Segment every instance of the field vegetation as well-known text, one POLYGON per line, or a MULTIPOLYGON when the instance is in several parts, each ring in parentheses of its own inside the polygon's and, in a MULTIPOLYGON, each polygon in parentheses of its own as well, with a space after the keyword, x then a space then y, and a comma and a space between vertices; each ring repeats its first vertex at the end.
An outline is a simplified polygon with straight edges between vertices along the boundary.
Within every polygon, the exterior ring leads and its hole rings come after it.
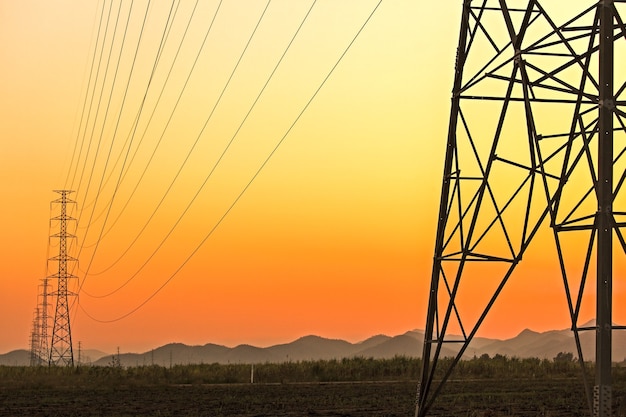
MULTIPOLYGON (((41 367, 0 367, 0 415, 63 416, 288 416, 314 415, 323 416, 409 416, 413 413, 420 359, 399 356, 391 359, 375 359, 359 357, 347 359, 254 364, 192 364, 188 365, 123 367, 113 356, 109 366, 41 367)), ((431 415, 490 416, 589 416, 584 393, 580 367, 568 353, 551 360, 509 358, 499 355, 491 358, 486 355, 459 363, 451 379, 433 407, 431 415)), ((615 367, 613 384, 614 416, 626 416, 626 368, 615 367)))

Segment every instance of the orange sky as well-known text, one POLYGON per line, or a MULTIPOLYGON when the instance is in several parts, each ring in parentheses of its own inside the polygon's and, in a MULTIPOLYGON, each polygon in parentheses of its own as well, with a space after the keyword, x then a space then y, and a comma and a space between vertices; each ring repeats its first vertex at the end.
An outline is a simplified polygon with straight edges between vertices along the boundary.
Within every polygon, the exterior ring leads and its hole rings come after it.
MULTIPOLYGON (((141 102, 167 11, 162 3, 150 11, 144 42, 117 132, 113 135, 127 77, 117 83, 105 125, 101 155, 87 157, 88 171, 94 167, 94 180, 65 184, 80 126, 101 2, 0 1, 0 180, 5 195, 1 213, 5 225, 1 240, 0 352, 27 347, 39 280, 45 275, 49 229, 50 201, 57 197, 51 190, 72 186, 78 202, 80 269, 75 272, 84 283, 79 302, 89 314, 101 320, 113 320, 133 310, 162 285, 210 232, 289 128, 378 1, 318 2, 288 54, 209 182, 165 244, 128 285, 109 297, 93 298, 114 291, 141 267, 181 214, 236 130, 309 7, 309 1, 274 0, 204 132, 198 135, 267 2, 250 0, 243 11, 240 2, 225 1, 159 149, 125 212, 121 212, 165 126, 218 2, 202 2, 152 123, 139 122, 146 134, 135 158, 116 195, 106 226, 102 227, 122 161, 115 165, 141 102), (131 243, 157 205, 197 137, 199 142, 152 222, 123 259, 101 275, 131 243), (112 176, 100 192, 91 225, 87 228, 109 147, 113 155, 104 177, 112 176), (106 232, 90 262, 101 229, 106 232)), ((106 325, 93 321, 79 308, 72 317, 73 339, 87 349, 142 351, 168 342, 270 345, 287 342, 307 334, 358 341, 379 333, 395 335, 424 325, 460 9, 460 2, 443 7, 435 2, 384 1, 347 54, 247 191, 187 264, 150 302, 127 318, 106 325)), ((511 337, 528 327, 538 330, 569 327, 559 275, 533 286, 525 282, 556 272, 552 245, 533 249, 480 334, 492 337, 511 337), (530 307, 536 312, 518 313, 530 307)), ((184 2, 152 86, 162 86, 193 2, 184 2)), ((137 2, 127 41, 135 47, 145 2, 137 2)), ((119 73, 129 74, 132 51, 126 50, 119 73)), ((145 106, 155 105, 158 89, 149 90, 145 106)))

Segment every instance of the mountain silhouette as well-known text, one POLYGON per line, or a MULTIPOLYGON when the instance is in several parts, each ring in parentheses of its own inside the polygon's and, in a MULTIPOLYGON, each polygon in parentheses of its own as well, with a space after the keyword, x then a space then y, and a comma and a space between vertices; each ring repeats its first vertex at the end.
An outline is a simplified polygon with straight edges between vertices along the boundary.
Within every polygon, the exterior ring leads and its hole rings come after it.
MULTIPOLYGON (((211 343, 200 346, 191 346, 180 343, 172 343, 141 353, 106 354, 95 350, 87 350, 82 353, 81 363, 103 366, 116 364, 118 360, 122 366, 143 366, 152 365, 169 366, 181 364, 218 363, 222 364, 279 362, 340 359, 358 356, 378 359, 391 358, 395 356, 421 357, 424 336, 423 331, 415 330, 396 336, 377 335, 357 343, 311 335, 302 337, 292 342, 263 348, 244 344, 233 347, 228 347, 211 343)), ((533 357, 552 360, 560 352, 571 352, 577 357, 573 334, 569 329, 538 332, 526 329, 513 338, 502 340, 478 337, 471 342, 464 354, 465 359, 486 354, 493 356, 497 354, 520 358, 533 357)), ((29 366, 30 356, 28 350, 16 350, 0 356, 0 365, 13 366, 29 366)), ((626 332, 617 330, 613 334, 613 361, 618 362, 626 360, 626 332)), ((580 332, 581 343, 585 360, 594 360, 595 334, 593 330, 580 332)), ((455 344, 446 344, 441 351, 441 357, 455 356, 455 344)), ((589 322, 580 327, 593 327, 595 323, 589 322)))

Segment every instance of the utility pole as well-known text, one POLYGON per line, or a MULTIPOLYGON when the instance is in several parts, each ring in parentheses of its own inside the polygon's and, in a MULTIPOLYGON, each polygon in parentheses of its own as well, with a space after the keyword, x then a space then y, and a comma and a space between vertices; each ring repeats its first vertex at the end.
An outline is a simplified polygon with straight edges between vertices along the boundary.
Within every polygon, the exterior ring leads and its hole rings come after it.
POLYGON ((74 362, 70 321, 70 308, 68 298, 75 295, 68 288, 68 281, 76 277, 69 272, 67 263, 76 261, 76 259, 71 257, 68 253, 67 240, 76 237, 67 231, 67 222, 75 220, 68 215, 67 210, 67 205, 76 203, 69 199, 68 195, 74 191, 67 190, 55 190, 56 193, 60 194, 61 197, 51 203, 60 205, 60 215, 51 219, 53 221, 59 221, 59 233, 53 235, 50 237, 59 239, 59 254, 50 260, 58 262, 58 272, 48 278, 56 278, 58 283, 56 292, 54 292, 50 295, 56 296, 56 303, 49 359, 49 365, 73 366, 74 362))

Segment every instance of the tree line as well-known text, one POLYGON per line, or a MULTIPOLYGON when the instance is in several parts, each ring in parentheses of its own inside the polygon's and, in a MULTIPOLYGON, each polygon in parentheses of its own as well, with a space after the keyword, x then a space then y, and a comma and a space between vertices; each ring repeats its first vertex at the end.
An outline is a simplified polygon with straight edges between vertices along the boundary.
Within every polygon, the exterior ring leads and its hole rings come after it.
MULTIPOLYGON (((371 381, 409 381, 418 379, 421 366, 421 359, 402 356, 396 356, 390 359, 380 359, 357 357, 332 360, 298 361, 278 363, 243 364, 196 364, 165 366, 153 365, 125 367, 113 359, 108 366, 49 367, 45 366, 27 367, 0 366, 0 387, 28 387, 51 388, 79 386, 96 388, 111 384, 132 386, 151 385, 197 384, 262 383, 309 383, 371 381)), ((532 378, 572 378, 581 376, 580 366, 570 353, 562 353, 553 359, 521 358, 498 355, 491 357, 485 355, 458 362, 452 378, 532 378)), ((626 378, 626 368, 616 367, 614 378, 626 378)), ((588 364, 587 371, 592 373, 592 364, 588 364)), ((445 362, 453 359, 441 358, 445 362)))

